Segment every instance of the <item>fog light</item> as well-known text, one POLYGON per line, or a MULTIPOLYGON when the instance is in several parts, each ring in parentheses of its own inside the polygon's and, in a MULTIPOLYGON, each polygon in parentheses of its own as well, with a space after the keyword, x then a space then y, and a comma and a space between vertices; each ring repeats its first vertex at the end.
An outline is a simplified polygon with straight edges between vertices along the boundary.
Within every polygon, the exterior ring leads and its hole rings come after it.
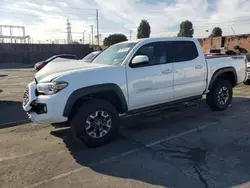
POLYGON ((30 105, 32 106, 36 106, 37 105, 36 101, 32 101, 30 105))
POLYGON ((42 103, 37 103, 35 104, 37 105, 33 106, 32 111, 36 112, 38 114, 42 114, 47 113, 47 108, 46 104, 42 103))

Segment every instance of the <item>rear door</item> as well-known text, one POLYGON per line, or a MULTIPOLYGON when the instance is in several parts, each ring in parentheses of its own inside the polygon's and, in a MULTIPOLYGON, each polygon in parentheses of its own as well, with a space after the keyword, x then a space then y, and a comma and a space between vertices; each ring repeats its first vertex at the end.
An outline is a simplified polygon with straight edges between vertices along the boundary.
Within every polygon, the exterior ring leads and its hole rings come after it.
POLYGON ((200 95, 205 91, 206 85, 206 76, 207 72, 206 63, 204 56, 200 55, 197 49, 196 43, 192 41, 184 41, 179 40, 181 41, 173 41, 174 57, 174 98, 177 99, 181 99, 193 96, 200 95))

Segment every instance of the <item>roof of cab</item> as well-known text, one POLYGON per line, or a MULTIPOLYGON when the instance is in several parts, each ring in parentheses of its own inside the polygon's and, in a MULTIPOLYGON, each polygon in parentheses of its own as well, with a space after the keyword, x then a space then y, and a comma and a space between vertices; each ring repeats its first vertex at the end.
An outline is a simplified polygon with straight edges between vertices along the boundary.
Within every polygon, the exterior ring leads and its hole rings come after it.
POLYGON ((121 43, 131 43, 135 42, 133 43, 143 42, 141 41, 145 42, 149 42, 162 41, 166 40, 167 41, 181 40, 184 41, 182 40, 187 41, 192 41, 196 40, 196 39, 188 37, 154 37, 150 38, 145 38, 129 41, 125 41, 121 43))

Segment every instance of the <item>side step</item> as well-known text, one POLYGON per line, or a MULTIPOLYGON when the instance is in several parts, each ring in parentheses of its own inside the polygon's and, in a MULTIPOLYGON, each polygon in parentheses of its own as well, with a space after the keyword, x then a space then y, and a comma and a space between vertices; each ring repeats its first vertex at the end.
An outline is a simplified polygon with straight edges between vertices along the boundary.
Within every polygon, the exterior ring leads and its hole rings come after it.
POLYGON ((197 105, 197 101, 202 99, 202 94, 201 96, 197 96, 180 100, 175 101, 162 104, 158 105, 156 105, 144 108, 133 110, 121 115, 120 117, 123 118, 127 118, 132 116, 143 115, 143 114, 151 116, 159 113, 162 111, 164 111, 172 109, 176 107, 179 107, 183 105, 184 107, 188 107, 195 106, 197 105))

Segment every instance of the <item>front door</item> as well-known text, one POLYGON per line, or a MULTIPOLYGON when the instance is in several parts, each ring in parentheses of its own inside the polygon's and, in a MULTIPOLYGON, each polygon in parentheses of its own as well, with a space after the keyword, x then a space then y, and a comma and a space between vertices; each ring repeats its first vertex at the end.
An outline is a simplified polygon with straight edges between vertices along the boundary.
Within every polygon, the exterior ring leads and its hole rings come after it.
POLYGON ((173 63, 168 59, 167 50, 168 46, 168 42, 155 42, 153 43, 149 43, 144 45, 135 53, 134 57, 137 55, 146 55, 149 59, 149 63, 142 66, 136 67, 127 66, 127 80, 128 86, 129 106, 130 110, 140 108, 165 102, 173 100, 173 63))

